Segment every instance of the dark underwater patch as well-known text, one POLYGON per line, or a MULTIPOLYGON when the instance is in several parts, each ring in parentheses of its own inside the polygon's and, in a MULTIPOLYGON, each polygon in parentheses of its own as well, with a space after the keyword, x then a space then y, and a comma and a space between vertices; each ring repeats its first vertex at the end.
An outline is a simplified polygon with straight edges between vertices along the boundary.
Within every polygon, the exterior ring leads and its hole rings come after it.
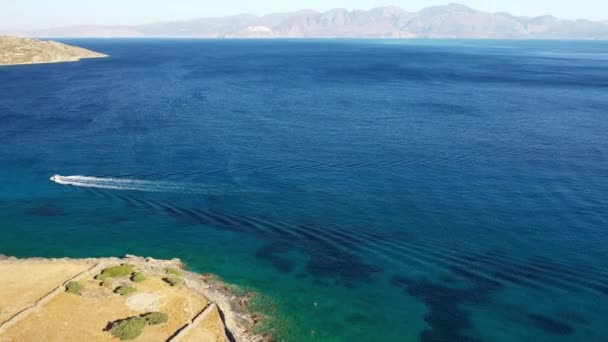
POLYGON ((364 263, 360 258, 351 254, 343 253, 332 250, 325 253, 313 253, 306 267, 309 272, 318 277, 340 277, 348 285, 352 285, 352 282, 368 279, 375 273, 382 272, 381 268, 364 263))
MULTIPOLYGON (((315 278, 328 280, 339 279, 343 281, 344 285, 350 287, 356 282, 368 279, 375 273, 382 272, 382 268, 366 263, 357 255, 348 251, 355 248, 363 242, 336 228, 322 226, 310 220, 294 224, 279 220, 233 215, 223 212, 212 212, 207 210, 176 207, 159 202, 149 203, 141 202, 142 206, 153 207, 152 204, 162 211, 184 224, 200 224, 223 230, 259 235, 270 243, 255 253, 255 257, 269 261, 280 273, 290 273, 294 268, 294 263, 280 254, 289 253, 294 247, 310 256, 306 268, 315 278), (329 239, 344 248, 337 247, 332 243, 328 243, 329 239), (299 235, 296 243, 292 234, 299 235), (328 230, 332 235, 322 236, 328 230)), ((139 208, 139 201, 121 196, 122 201, 139 208)))
POLYGON ((489 295, 501 287, 499 283, 481 278, 470 273, 468 279, 474 284, 468 288, 455 288, 431 283, 425 279, 415 280, 400 276, 394 276, 391 281, 393 285, 404 288, 410 295, 421 300, 428 307, 429 313, 423 318, 432 328, 421 332, 419 340, 423 342, 476 342, 481 340, 466 336, 466 331, 472 329, 472 323, 469 314, 460 307, 462 303, 474 303, 478 304, 488 302, 489 295))
MULTIPOLYGON (((344 248, 338 248, 316 235, 328 228, 321 228, 308 222, 305 224, 288 225, 302 237, 296 243, 291 245, 309 256, 306 269, 310 274, 319 279, 341 279, 346 286, 353 286, 354 282, 365 280, 370 278, 372 274, 377 273, 383 270, 379 267, 368 264, 355 254, 347 252, 347 249, 355 247, 356 242, 354 240, 340 241, 344 248)), ((279 241, 291 241, 290 236, 280 230, 274 230, 275 235, 273 239, 279 241)), ((282 226, 287 227, 286 223, 280 222, 282 226)))
POLYGON ((578 324, 589 324, 589 321, 582 315, 577 312, 571 311, 567 311, 559 314, 560 318, 561 318, 567 321, 578 324))
POLYGON ((302 239, 297 241, 297 244, 287 242, 291 241, 290 236, 278 230, 274 230, 275 236, 267 236, 275 241, 274 243, 256 253, 257 257, 269 260, 280 272, 289 272, 294 267, 279 255, 288 252, 295 247, 310 257, 306 265, 306 270, 316 278, 331 279, 339 278, 348 286, 352 286, 354 282, 365 280, 370 278, 372 274, 382 272, 381 268, 367 264, 359 257, 352 253, 348 253, 341 248, 337 248, 314 236, 314 232, 308 232, 302 235, 302 239))
POLYGON ((371 318, 366 315, 360 313, 356 313, 354 314, 348 315, 345 320, 349 323, 352 324, 363 324, 367 323, 371 321, 370 319, 371 318))
POLYGON ((256 257, 268 261, 276 268, 282 273, 288 273, 292 271, 294 267, 293 263, 289 260, 279 255, 281 254, 290 250, 289 246, 285 244, 272 243, 265 246, 258 250, 255 254, 256 257))
POLYGON ((606 295, 608 295, 608 286, 604 286, 606 287, 599 287, 596 289, 606 295))
POLYGON ((40 206, 32 208, 27 211, 28 215, 42 217, 54 217, 61 216, 65 215, 65 212, 60 208, 53 204, 45 204, 40 206))
POLYGON ((546 332, 557 335, 568 335, 572 334, 573 328, 569 325, 563 322, 555 320, 546 316, 537 314, 529 314, 528 317, 532 322, 534 326, 546 332))
POLYGON ((413 296, 422 300, 430 311, 424 318, 427 323, 431 326, 431 329, 423 331, 420 336, 420 341, 476 341, 464 335, 463 331, 471 328, 472 324, 468 314, 458 307, 461 302, 466 302, 469 297, 469 293, 465 290, 461 290, 432 284, 425 282, 419 282, 408 287, 408 292, 413 296))
POLYGON ((333 235, 328 238, 335 240, 337 236, 340 243, 343 248, 337 248, 333 245, 325 242, 316 238, 305 241, 306 243, 300 246, 311 257, 307 265, 307 270, 316 277, 335 278, 341 278, 347 286, 352 286, 353 282, 369 279, 373 274, 383 272, 382 268, 365 262, 358 256, 352 253, 347 252, 347 250, 354 249, 362 243, 337 229, 330 226, 324 227, 309 219, 302 224, 296 225, 309 232, 308 236, 312 236, 327 231, 333 235))
MULTIPOLYGON (((462 267, 452 266, 450 270, 469 281, 471 285, 465 288, 447 286, 431 282, 424 279, 413 279, 402 276, 394 276, 391 281, 393 285, 403 288, 412 296, 421 300, 428 307, 429 312, 424 318, 431 328, 420 333, 420 341, 426 342, 431 341, 463 341, 472 342, 480 341, 465 334, 473 328, 470 316, 462 308, 462 304, 468 303, 479 304, 487 304, 490 299, 490 295, 503 287, 502 283, 497 280, 483 277, 462 267)), ((530 314, 526 316, 535 327, 553 335, 571 335, 574 330, 572 326, 566 322, 538 314, 530 314)), ((535 270, 526 268, 515 273, 512 266, 502 265, 494 265, 491 274, 498 279, 512 283, 530 286, 527 278, 539 280, 538 275, 531 275, 535 270)), ((573 322, 582 323, 586 322, 583 316, 561 315, 562 319, 573 322)))

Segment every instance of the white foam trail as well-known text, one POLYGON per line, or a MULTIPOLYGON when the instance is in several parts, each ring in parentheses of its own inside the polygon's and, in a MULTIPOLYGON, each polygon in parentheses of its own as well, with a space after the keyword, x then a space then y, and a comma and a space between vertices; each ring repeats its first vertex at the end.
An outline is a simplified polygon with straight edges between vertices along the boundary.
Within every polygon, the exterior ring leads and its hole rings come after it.
POLYGON ((83 187, 118 190, 125 190, 147 192, 165 192, 188 193, 218 193, 217 189, 212 190, 203 187, 199 184, 193 184, 173 182, 157 181, 130 179, 124 179, 100 177, 84 176, 77 175, 69 176, 54 175, 49 180, 62 185, 69 185, 79 187, 83 187))

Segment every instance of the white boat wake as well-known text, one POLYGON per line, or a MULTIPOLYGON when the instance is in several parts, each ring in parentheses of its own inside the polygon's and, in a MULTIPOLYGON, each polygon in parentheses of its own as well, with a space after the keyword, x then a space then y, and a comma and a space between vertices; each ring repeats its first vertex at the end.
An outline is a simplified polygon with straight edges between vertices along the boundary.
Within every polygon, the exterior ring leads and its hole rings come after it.
POLYGON ((50 176, 50 180, 58 184, 78 187, 82 187, 103 189, 136 191, 147 192, 165 192, 188 193, 205 193, 218 192, 218 189, 210 189, 203 187, 199 184, 143 180, 85 176, 78 175, 68 176, 57 175, 50 176))

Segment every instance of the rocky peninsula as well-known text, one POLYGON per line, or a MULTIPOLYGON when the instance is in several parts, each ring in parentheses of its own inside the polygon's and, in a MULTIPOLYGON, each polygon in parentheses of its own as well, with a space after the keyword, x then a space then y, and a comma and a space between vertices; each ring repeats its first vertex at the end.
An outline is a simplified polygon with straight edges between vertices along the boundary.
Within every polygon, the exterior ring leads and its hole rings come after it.
POLYGON ((247 307, 247 298, 237 296, 227 285, 211 275, 201 275, 186 271, 179 259, 165 260, 128 256, 123 258, 73 259, 20 259, 9 257, 0 257, 0 325, 0 341, 114 341, 123 340, 146 341, 247 341, 264 342, 272 338, 254 332, 256 318, 247 307))
POLYGON ((82 48, 53 41, 44 41, 36 39, 0 36, 0 65, 42 64, 47 63, 74 62, 86 58, 100 58, 107 57, 107 55, 82 48))

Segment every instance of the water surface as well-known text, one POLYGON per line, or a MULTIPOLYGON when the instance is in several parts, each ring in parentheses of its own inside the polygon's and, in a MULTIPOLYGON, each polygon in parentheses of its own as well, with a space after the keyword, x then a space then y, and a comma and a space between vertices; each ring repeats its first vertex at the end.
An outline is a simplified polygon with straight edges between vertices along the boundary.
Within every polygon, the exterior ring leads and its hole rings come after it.
POLYGON ((608 138, 608 79, 607 42, 415 41, 291 41, 77 40, 68 42, 110 54, 111 58, 60 64, 0 67, 0 253, 18 256, 80 257, 134 254, 158 257, 180 257, 195 271, 215 273, 229 281, 252 288, 272 298, 276 316, 273 333, 288 341, 606 341, 608 309, 608 138), (48 180, 54 174, 87 178, 68 178, 69 187, 48 180))

